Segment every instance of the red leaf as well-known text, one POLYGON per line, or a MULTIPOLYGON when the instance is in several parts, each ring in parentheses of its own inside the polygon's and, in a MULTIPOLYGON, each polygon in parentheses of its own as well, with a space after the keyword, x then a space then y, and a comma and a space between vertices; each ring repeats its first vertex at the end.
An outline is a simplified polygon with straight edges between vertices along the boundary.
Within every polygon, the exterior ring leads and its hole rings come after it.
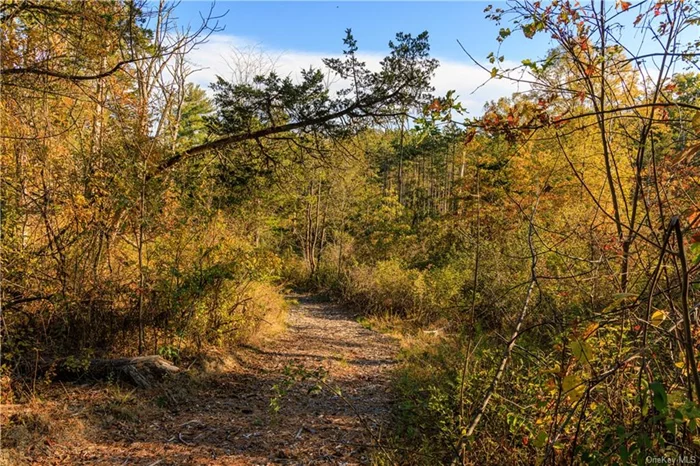
POLYGON ((672 92, 676 90, 677 86, 675 83, 670 83, 665 86, 664 85, 664 90, 668 92, 672 92))
POLYGON ((566 114, 562 114, 558 116, 557 116, 552 119, 552 121, 556 128, 561 127, 565 122, 566 121, 562 121, 566 116, 566 114))

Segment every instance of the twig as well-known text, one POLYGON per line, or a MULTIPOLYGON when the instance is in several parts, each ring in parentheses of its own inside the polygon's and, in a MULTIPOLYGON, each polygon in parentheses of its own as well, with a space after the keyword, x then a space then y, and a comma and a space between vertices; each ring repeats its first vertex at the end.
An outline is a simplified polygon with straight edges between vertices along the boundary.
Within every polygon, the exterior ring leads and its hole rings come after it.
POLYGON ((531 255, 530 277, 530 281, 525 300, 512 335, 506 347, 500 364, 480 404, 472 421, 467 429, 465 434, 460 436, 456 449, 457 455, 459 455, 467 439, 472 436, 482 417, 495 391, 497 386, 504 374, 516 341, 520 334, 523 322, 529 310, 533 291, 537 282, 536 267, 538 258, 533 244, 534 228, 534 217, 537 211, 539 200, 539 194, 538 196, 529 219, 528 239, 528 243, 531 255))
POLYGON ((191 424, 198 423, 196 424, 204 425, 201 421, 197 419, 193 419, 193 420, 188 421, 180 425, 179 427, 183 427, 187 426, 191 424))
POLYGON ((682 279, 682 313, 684 324, 684 343, 686 354, 686 361, 689 372, 692 376, 695 387, 697 400, 700 401, 700 380, 695 359, 690 326, 691 328, 688 300, 689 287, 687 262, 684 249, 683 238, 679 218, 675 215, 671 220, 676 236, 679 251, 678 253, 681 265, 682 279))
MULTIPOLYGON (((647 343, 649 323, 651 318, 651 312, 653 305, 654 292, 659 278, 669 240, 672 233, 674 225, 672 219, 664 236, 662 249, 659 258, 658 262, 651 278, 649 294, 647 302, 645 318, 643 322, 642 343, 642 347, 645 347, 647 343)), ((642 359, 638 379, 638 389, 641 394, 642 391, 642 381, 643 375, 646 365, 646 357, 642 355, 642 359)), ((640 396, 640 412, 643 412, 646 397, 640 396)))
POLYGON ((192 446, 192 444, 184 440, 182 436, 182 433, 178 433, 178 435, 177 436, 180 441, 181 442, 185 445, 190 446, 192 446))

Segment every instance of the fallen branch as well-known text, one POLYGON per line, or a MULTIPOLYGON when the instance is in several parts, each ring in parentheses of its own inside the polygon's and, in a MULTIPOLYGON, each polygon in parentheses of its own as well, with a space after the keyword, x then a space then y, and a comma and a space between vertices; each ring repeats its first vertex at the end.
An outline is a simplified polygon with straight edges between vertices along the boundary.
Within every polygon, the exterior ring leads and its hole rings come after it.
POLYGON ((141 388, 150 388, 155 380, 159 380, 168 375, 180 372, 179 368, 160 356, 153 355, 129 358, 107 359, 96 359, 90 360, 86 367, 77 369, 67 364, 65 359, 59 362, 54 361, 49 367, 53 366, 56 376, 60 379, 73 380, 85 377, 98 380, 102 380, 111 378, 129 383, 141 388))

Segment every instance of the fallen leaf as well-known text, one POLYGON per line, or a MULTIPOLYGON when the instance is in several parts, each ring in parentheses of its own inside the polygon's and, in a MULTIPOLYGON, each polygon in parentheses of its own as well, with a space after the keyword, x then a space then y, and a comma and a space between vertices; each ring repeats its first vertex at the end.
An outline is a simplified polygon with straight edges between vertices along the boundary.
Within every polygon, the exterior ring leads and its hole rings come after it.
POLYGON ((660 310, 656 310, 656 311, 652 313, 650 321, 651 324, 658 327, 665 319, 666 316, 664 311, 660 310))

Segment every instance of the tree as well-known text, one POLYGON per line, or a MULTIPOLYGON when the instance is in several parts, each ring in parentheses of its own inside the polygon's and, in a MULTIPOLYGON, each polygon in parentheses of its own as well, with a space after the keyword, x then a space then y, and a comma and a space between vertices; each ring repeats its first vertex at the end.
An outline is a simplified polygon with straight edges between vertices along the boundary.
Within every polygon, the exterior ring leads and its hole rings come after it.
POLYGON ((172 156, 158 166, 158 172, 170 168, 185 158, 251 140, 259 142, 280 137, 278 135, 298 130, 302 136, 314 138, 318 135, 341 136, 346 135, 351 121, 356 128, 359 122, 381 121, 404 113, 405 103, 418 101, 430 91, 429 82, 438 62, 430 58, 427 31, 414 38, 409 34, 397 34, 396 43, 389 42, 390 53, 381 63, 381 71, 369 72, 365 64, 357 61, 354 55, 358 47, 349 29, 344 41, 347 47, 344 59, 328 59, 323 61, 331 72, 337 73, 342 79, 352 80, 351 86, 339 92, 337 97, 331 97, 329 90, 324 87, 324 74, 319 70, 310 69, 302 72, 302 83, 296 84, 288 77, 283 79, 273 72, 266 76, 257 76, 251 84, 246 83, 232 84, 219 77, 213 87, 218 111, 214 125, 218 133, 225 135, 218 139, 188 149, 172 156))

